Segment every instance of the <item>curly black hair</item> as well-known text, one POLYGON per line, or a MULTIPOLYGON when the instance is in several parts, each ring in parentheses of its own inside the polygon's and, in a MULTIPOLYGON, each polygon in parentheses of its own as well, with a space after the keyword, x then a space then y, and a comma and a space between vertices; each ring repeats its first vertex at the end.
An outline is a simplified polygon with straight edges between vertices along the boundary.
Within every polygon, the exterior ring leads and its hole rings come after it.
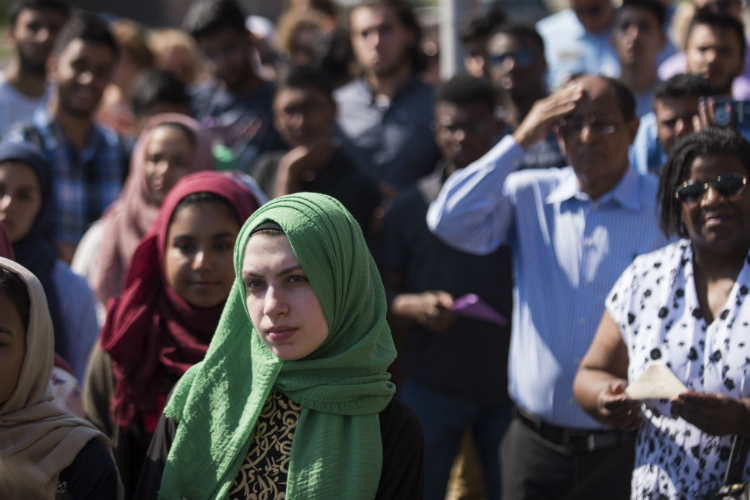
POLYGON ((704 156, 723 154, 733 155, 740 159, 750 175, 750 144, 741 134, 734 130, 724 129, 706 129, 685 138, 676 144, 661 172, 657 196, 657 200, 660 205, 660 228, 667 237, 674 235, 688 237, 681 215, 682 211, 681 202, 673 195, 680 185, 688 179, 691 166, 696 158, 704 156))

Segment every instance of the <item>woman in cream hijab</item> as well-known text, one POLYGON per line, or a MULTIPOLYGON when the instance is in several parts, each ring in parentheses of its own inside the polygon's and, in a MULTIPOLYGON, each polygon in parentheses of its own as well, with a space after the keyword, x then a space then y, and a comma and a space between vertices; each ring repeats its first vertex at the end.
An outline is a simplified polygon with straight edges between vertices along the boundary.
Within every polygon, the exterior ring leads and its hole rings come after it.
MULTIPOLYGON (((67 500, 122 499, 123 495, 118 473, 111 455, 109 440, 91 424, 54 406, 48 384, 53 366, 54 337, 52 324, 44 291, 38 279, 21 265, 0 257, 0 460, 5 466, 35 478, 35 483, 44 487, 46 499, 67 500)), ((8 492, 0 491, 0 497, 5 498, 8 492)))

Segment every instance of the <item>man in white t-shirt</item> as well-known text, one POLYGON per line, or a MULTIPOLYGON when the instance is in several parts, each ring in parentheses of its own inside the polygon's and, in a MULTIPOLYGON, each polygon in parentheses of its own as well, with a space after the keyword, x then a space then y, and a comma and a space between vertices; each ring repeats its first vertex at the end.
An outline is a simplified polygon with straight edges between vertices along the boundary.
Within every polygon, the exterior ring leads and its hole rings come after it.
POLYGON ((67 2, 60 0, 16 0, 12 5, 9 13, 10 23, 7 39, 13 50, 12 62, 0 75, 0 135, 5 134, 12 124, 20 120, 27 120, 38 106, 46 104, 49 96, 45 68, 47 58, 51 52, 58 34, 70 15, 70 7, 67 2))

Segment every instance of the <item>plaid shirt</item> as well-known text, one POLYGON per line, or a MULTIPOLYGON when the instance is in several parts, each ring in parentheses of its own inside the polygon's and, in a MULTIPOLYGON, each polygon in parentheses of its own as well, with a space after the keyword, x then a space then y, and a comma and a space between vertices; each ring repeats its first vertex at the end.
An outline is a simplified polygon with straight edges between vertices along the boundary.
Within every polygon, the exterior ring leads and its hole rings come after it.
POLYGON ((77 244, 83 236, 89 225, 99 219, 106 208, 119 197, 129 162, 129 149, 113 130, 95 124, 85 148, 80 153, 66 137, 50 112, 45 106, 37 109, 30 121, 9 131, 4 140, 16 142, 28 141, 40 147, 48 159, 51 165, 56 198, 56 211, 54 237, 56 241, 77 244))

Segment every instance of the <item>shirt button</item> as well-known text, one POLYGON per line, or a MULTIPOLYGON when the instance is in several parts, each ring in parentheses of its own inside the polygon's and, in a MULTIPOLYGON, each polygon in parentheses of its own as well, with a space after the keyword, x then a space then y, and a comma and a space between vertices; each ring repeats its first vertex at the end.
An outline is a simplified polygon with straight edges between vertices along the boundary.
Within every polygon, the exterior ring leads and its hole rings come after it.
POLYGON ((575 404, 575 400, 574 398, 570 398, 568 401, 568 405, 572 405, 575 404))
POLYGON ((590 284, 590 280, 586 279, 585 281, 584 279, 584 285, 588 285, 590 284))
POLYGON ((518 166, 520 162, 519 161, 518 159, 513 159, 512 161, 512 165, 514 166, 518 166))
POLYGON ((579 324, 582 325, 586 324, 585 323, 585 318, 580 318, 579 320, 579 324))
POLYGON ((591 238, 586 238, 585 240, 585 244, 588 248, 589 247, 593 246, 593 239, 591 238))
POLYGON ((596 202, 592 202, 591 207, 592 210, 596 210, 598 205, 597 204, 596 202))

